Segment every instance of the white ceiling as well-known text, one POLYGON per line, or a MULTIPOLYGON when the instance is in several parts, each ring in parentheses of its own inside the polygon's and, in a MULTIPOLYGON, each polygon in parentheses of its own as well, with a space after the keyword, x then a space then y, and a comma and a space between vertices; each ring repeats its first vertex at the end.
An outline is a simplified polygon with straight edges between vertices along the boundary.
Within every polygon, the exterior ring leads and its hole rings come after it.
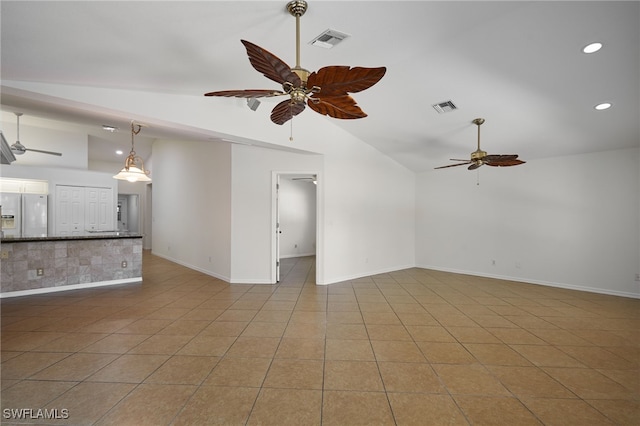
MULTIPOLYGON (((487 119, 482 128, 482 147, 491 154, 518 154, 526 160, 631 147, 640 145, 640 3, 636 1, 534 1, 332 1, 310 0, 308 12, 301 18, 301 65, 312 71, 326 65, 387 66, 387 73, 376 86, 352 96, 369 116, 358 120, 328 119, 413 170, 422 171, 450 163, 449 158, 467 158, 476 147, 476 127, 470 122, 478 116, 487 119), (331 50, 312 46, 307 43, 329 27, 352 36, 331 50), (431 105, 451 99, 459 109, 439 115, 431 105), (580 49, 595 40, 605 44, 601 51, 587 56, 580 49), (593 106, 606 100, 614 105, 607 111, 596 111, 593 106)), ((295 65, 295 20, 286 10, 286 1, 150 1, 128 2, 100 1, 1 1, 1 74, 3 81, 24 81, 199 96, 208 91, 234 89, 280 89, 251 67, 240 39, 248 40, 275 54, 291 66, 295 65)), ((1 102, 5 114, 18 110, 25 112, 24 124, 30 116, 90 126, 89 160, 113 160, 109 143, 129 141, 128 115, 101 107, 99 99, 90 110, 60 104, 49 98, 26 97, 3 86, 1 102), (112 123, 126 130, 106 137, 100 126, 112 123)), ((145 130, 148 137, 206 137, 206 131, 175 122, 145 130)), ((260 114, 268 115, 272 104, 264 103, 255 113, 247 108, 247 123, 260 114)), ((222 98, 210 98, 210 102, 230 102, 222 98)), ((302 114, 317 114, 308 108, 302 114)))

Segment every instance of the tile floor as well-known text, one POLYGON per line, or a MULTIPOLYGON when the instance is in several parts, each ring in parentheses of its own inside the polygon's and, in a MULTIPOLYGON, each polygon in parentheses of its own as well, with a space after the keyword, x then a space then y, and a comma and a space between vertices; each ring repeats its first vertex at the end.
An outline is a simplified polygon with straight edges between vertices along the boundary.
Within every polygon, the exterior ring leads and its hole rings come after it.
POLYGON ((2 300, 2 424, 144 425, 450 425, 481 424, 492 425, 640 425, 640 300, 432 271, 415 268, 326 286, 315 286, 314 258, 285 260, 280 285, 230 285, 145 252, 143 283, 2 300))

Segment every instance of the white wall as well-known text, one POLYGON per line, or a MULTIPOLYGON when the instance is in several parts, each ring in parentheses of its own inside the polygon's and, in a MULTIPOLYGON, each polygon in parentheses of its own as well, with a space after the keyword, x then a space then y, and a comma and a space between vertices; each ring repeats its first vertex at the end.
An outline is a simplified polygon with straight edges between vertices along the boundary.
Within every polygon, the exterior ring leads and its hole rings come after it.
POLYGON ((639 270, 640 251, 639 198, 639 149, 631 149, 530 161, 526 165, 510 168, 482 167, 476 172, 453 168, 418 174, 416 192, 416 265, 421 267, 613 294, 638 297, 640 284, 634 280, 639 270), (475 184, 479 176, 480 186, 475 184))
POLYGON ((279 193, 279 219, 281 232, 280 237, 280 257, 284 258, 316 255, 316 185, 310 180, 292 180, 286 177, 281 177, 279 193))
POLYGON ((233 146, 233 179, 232 270, 233 282, 270 282, 272 236, 269 213, 272 207, 270 176, 273 171, 299 171, 312 174, 318 166, 318 199, 317 284, 327 284, 414 266, 415 240, 415 174, 333 124, 330 119, 301 114, 294 125, 295 140, 293 145, 324 154, 319 157, 244 146, 233 146))
POLYGON ((321 173, 323 169, 323 157, 318 155, 292 153, 258 147, 233 145, 232 210, 232 283, 272 283, 272 279, 274 251, 273 242, 274 231, 272 223, 274 219, 273 210, 273 193, 272 176, 274 171, 287 172, 321 173))
POLYGON ((154 254, 227 281, 231 279, 231 149, 227 143, 156 140, 153 146, 153 170, 152 231, 153 235, 152 250, 154 254))

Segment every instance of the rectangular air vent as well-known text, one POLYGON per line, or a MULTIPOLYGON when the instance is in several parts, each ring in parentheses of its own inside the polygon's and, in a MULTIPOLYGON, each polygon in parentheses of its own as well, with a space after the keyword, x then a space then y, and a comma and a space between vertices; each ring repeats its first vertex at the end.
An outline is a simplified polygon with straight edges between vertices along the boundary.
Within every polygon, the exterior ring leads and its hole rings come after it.
POLYGON ((336 30, 331 29, 327 29, 321 34, 312 40, 310 43, 312 45, 324 48, 329 49, 333 47, 345 39, 349 37, 349 35, 336 30))
POLYGON ((444 113, 452 111, 457 109, 457 108, 454 103, 451 100, 443 102, 432 105, 435 110, 439 113, 444 113))

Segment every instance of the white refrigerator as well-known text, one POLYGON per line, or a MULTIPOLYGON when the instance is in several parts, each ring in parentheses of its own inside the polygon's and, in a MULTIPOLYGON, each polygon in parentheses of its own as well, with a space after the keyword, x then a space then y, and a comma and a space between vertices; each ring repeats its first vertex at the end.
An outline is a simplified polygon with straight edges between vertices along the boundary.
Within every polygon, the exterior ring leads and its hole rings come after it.
POLYGON ((4 237, 36 237, 47 236, 48 195, 37 194, 2 193, 0 198, 2 229, 4 237))

